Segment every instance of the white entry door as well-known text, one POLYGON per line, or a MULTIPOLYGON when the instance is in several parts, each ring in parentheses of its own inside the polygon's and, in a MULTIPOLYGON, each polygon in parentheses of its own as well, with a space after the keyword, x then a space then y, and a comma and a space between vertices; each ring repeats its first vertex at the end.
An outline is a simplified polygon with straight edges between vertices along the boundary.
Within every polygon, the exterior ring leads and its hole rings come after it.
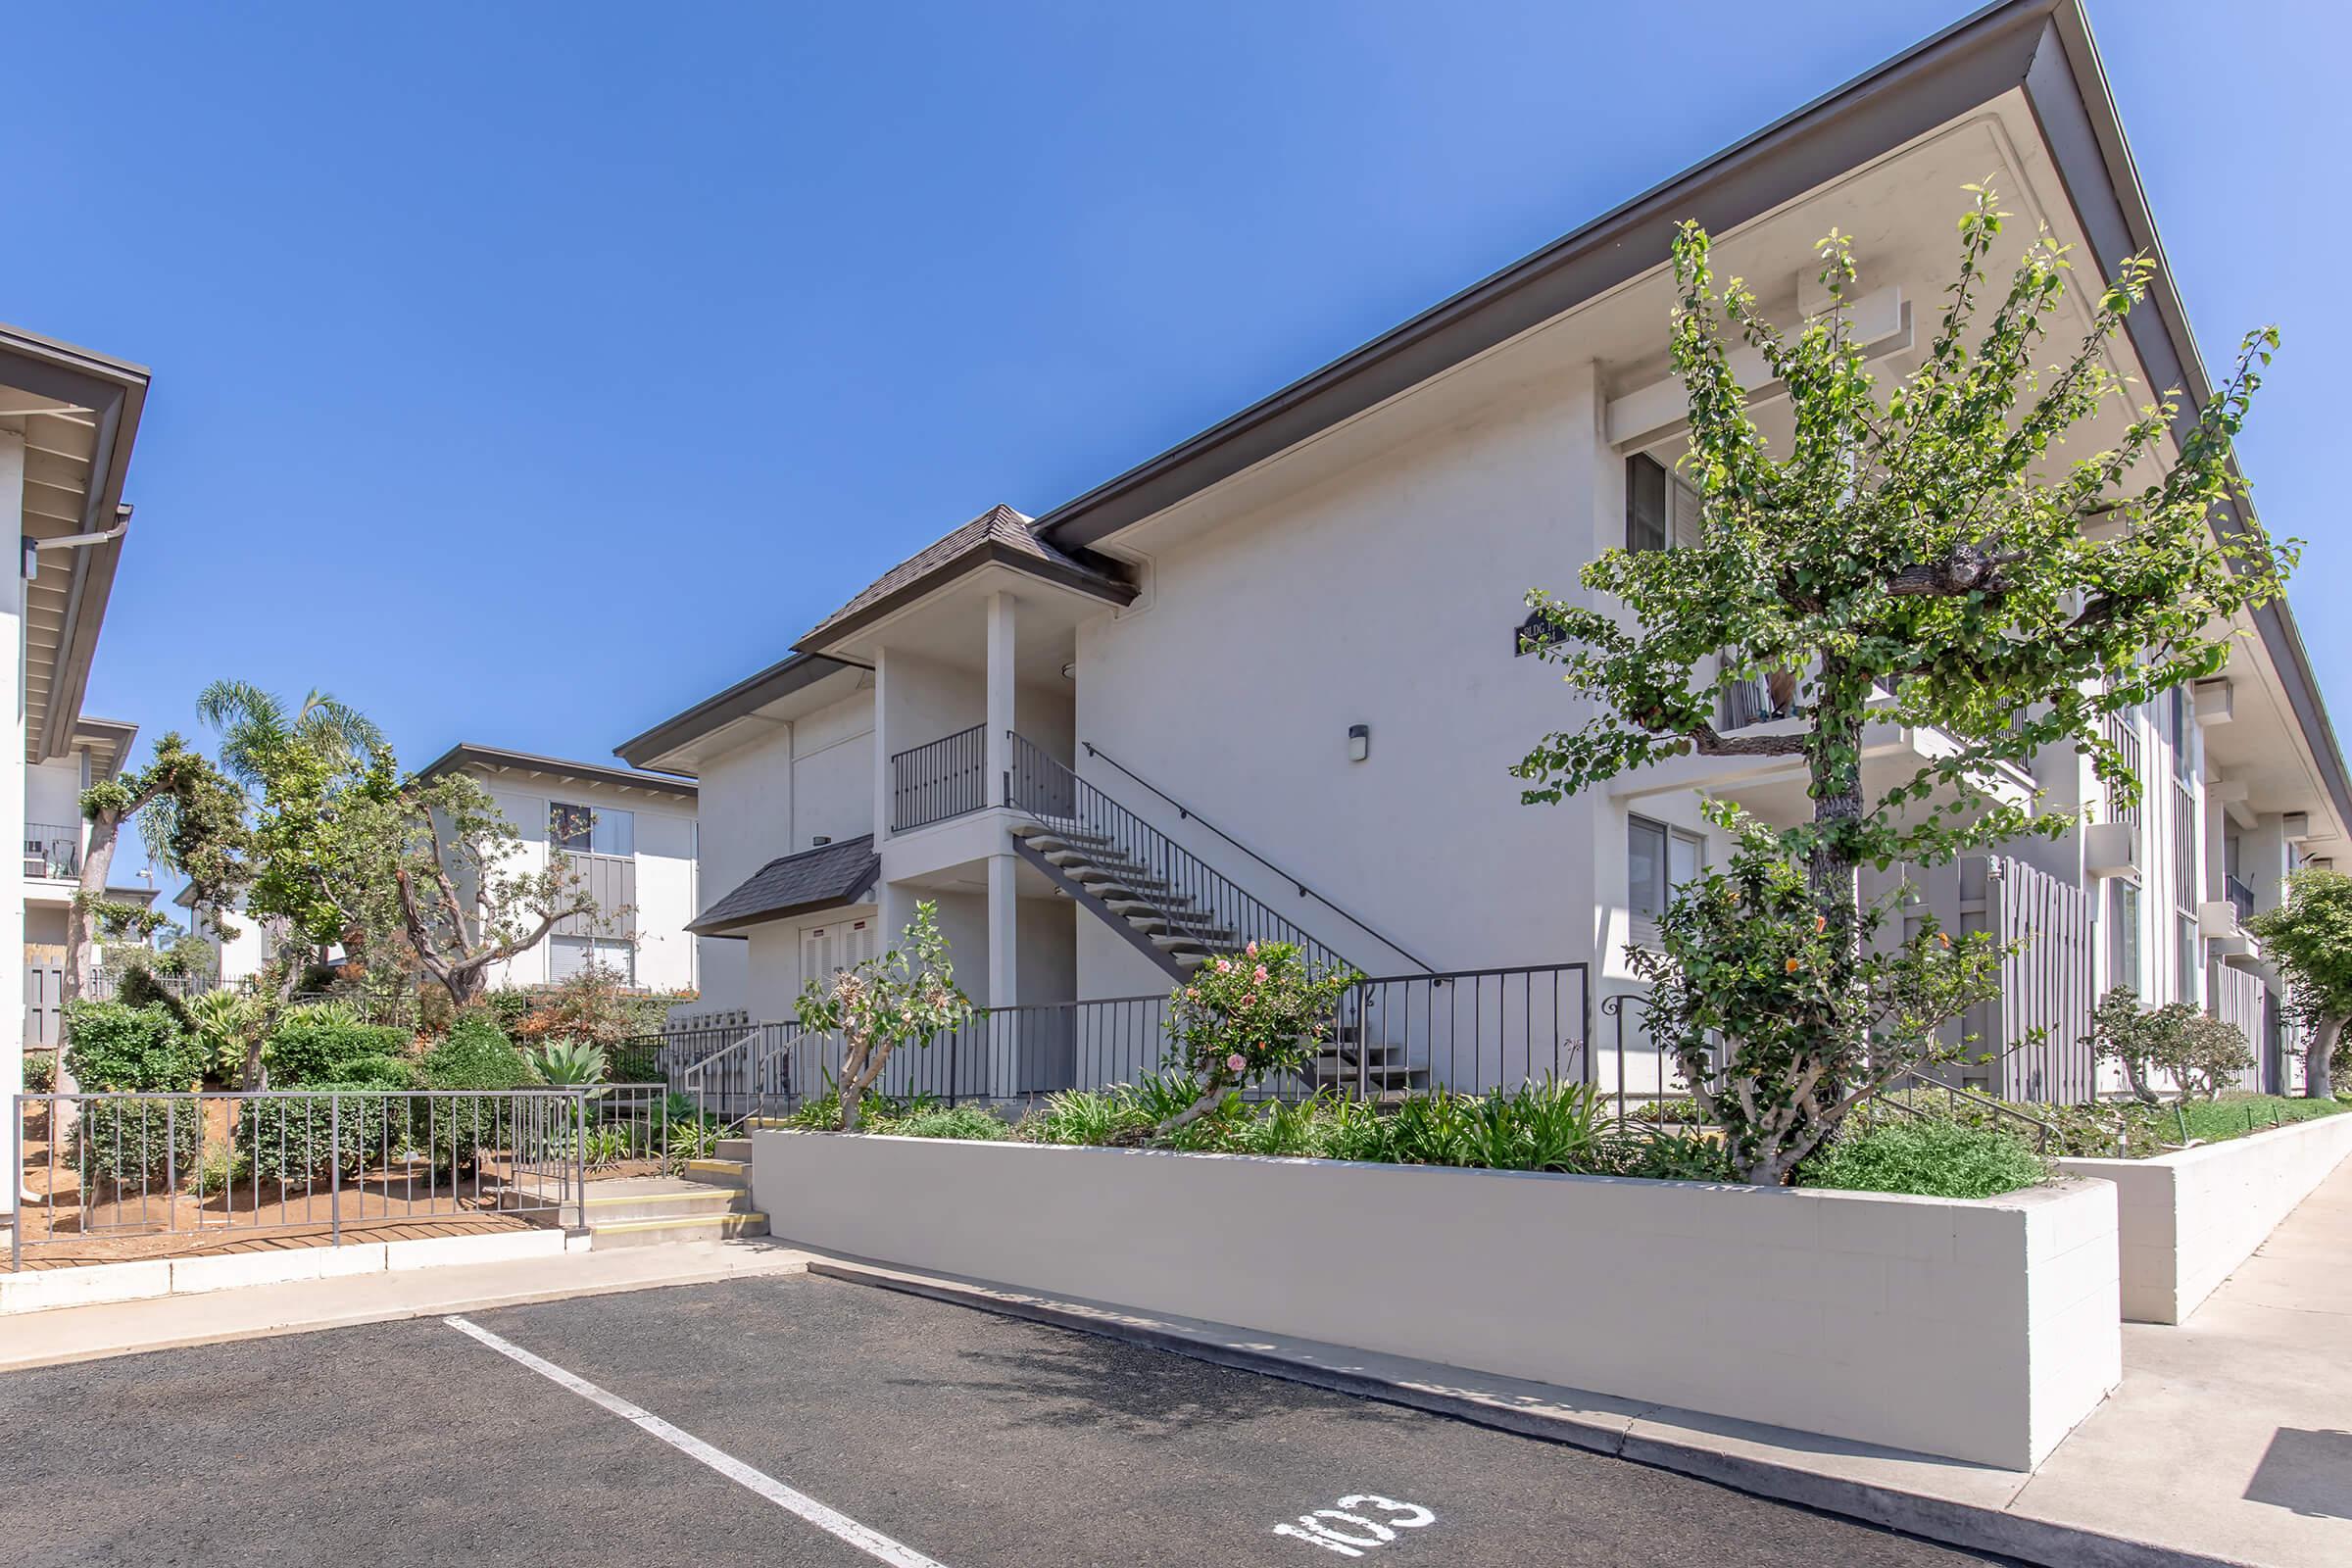
POLYGON ((826 977, 841 969, 850 967, 875 956, 873 921, 860 919, 803 930, 801 942, 801 971, 804 982, 826 977))

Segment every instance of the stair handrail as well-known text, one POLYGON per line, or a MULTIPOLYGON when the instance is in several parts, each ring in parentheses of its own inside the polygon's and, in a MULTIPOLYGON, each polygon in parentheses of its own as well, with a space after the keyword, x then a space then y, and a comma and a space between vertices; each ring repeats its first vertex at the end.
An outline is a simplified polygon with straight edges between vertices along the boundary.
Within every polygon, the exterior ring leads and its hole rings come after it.
POLYGON ((1437 973, 1436 967, 1350 911, 1315 890, 1304 881, 1229 833, 1148 779, 1116 760, 1094 743, 1082 741, 1078 743, 1089 756, 1105 762, 1176 809, 1180 819, 1193 821, 1294 886, 1299 896, 1318 902, 1427 973, 1437 973))
MULTIPOLYGON (((1013 765, 1005 781, 1005 804, 1052 827, 1055 806, 1045 801, 1049 791, 1067 790, 1072 819, 1103 829, 1122 850, 1135 852, 1145 863, 1155 858, 1171 868, 1182 864, 1182 887, 1170 882, 1171 894, 1199 891, 1215 896, 1237 912, 1250 907, 1258 913, 1250 923, 1263 928, 1258 934, 1298 948, 1311 964, 1328 971, 1353 970, 1357 967, 1215 868, 1203 858, 1141 817, 1017 732, 1011 734, 1013 765)), ((1153 900, 1146 890, 1137 889, 1138 898, 1154 908, 1173 930, 1188 912, 1153 900)))

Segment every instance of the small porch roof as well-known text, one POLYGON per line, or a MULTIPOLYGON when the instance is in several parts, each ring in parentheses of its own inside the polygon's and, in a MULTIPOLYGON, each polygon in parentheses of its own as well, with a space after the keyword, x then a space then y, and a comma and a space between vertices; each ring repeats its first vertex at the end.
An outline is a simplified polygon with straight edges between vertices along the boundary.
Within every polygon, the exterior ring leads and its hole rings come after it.
POLYGON ((871 833, 772 859, 685 927, 688 931, 701 936, 742 936, 749 927, 787 917, 863 902, 878 881, 881 859, 871 833))

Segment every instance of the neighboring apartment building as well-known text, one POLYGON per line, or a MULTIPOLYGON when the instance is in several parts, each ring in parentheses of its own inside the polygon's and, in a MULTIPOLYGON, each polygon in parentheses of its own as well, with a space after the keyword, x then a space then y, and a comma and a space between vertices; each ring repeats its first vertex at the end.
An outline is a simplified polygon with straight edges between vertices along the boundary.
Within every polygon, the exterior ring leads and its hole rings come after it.
POLYGON ((600 915, 567 917, 538 946, 495 967, 492 987, 531 987, 560 981, 595 962, 615 971, 633 988, 656 992, 691 992, 700 981, 695 942, 686 929, 699 907, 697 787, 682 779, 461 742, 422 770, 425 777, 463 770, 479 780, 520 836, 520 851, 508 869, 522 875, 542 870, 552 854, 567 857, 599 903, 600 915))
MULTIPOLYGON (((77 798, 83 781, 121 767, 135 730, 129 725, 82 717, 83 693, 131 518, 122 491, 149 383, 146 369, 15 328, 0 325, 0 516, 13 520, 21 548, 13 589, 0 597, 0 689, 10 694, 0 718, 26 765, 0 769, 0 818, 18 822, 25 854, 0 864, 0 953, 14 955, 63 939, 62 912, 84 842, 77 798)), ((30 963, 0 965, 0 1104, 22 1090, 26 1025, 41 1021, 29 1012, 25 979, 30 963)), ((0 1161, 15 1171, 15 1118, 0 1115, 0 1161)), ((13 1208, 13 1191, 0 1191, 0 1207, 13 1208)))
MULTIPOLYGON (((1359 1027, 1384 1085, 1545 1071, 1565 1041, 1586 1043, 1595 1078, 1663 1081, 1642 1048, 1625 949, 1642 940, 1673 884, 1726 850, 1699 812, 1701 794, 1725 795, 1776 823, 1810 814, 1795 760, 1684 757, 1553 808, 1523 807, 1508 765, 1573 714, 1553 669, 1517 647, 1528 588, 1576 593, 1578 567, 1608 546, 1669 548, 1695 513, 1673 479, 1684 401, 1666 363, 1672 227, 1695 218, 1714 233, 1717 270, 1746 276, 1784 323, 1816 301, 1814 242, 1833 227, 1861 236, 1860 342, 1884 376, 1917 364, 1945 284, 1965 184, 1990 174, 2017 218, 1992 263, 2004 270, 2039 224, 2076 249, 2081 286, 2158 242, 2084 23, 2073 0, 2020 0, 1988 10, 1185 443, 1035 519, 998 506, 884 574, 796 642, 792 656, 621 745, 627 762, 699 780, 709 854, 704 1005, 785 1019, 803 979, 873 949, 923 899, 937 900, 964 986, 982 1005, 1025 1011, 958 1060, 968 1088, 1019 1094, 1102 1075, 1102 1046, 1194 964, 1253 935, 1300 939, 1381 977, 1359 1027)), ((2287 606, 2248 615, 2229 669, 2118 727, 2147 786, 2134 810, 2110 810, 2082 759, 2068 750, 1986 787, 2091 806, 2088 830, 1924 875, 1918 895, 1958 928, 2033 936, 1997 1005, 1971 1022, 1996 1059, 1965 1075, 2013 1094, 2071 1099, 2091 1087, 2087 1054, 2075 1047, 2093 997, 2114 983, 2197 1002, 2243 1024, 2283 1079, 2277 983, 2237 922, 2278 901, 2286 871, 2344 852, 2352 789, 2287 606)), ((2140 385, 2210 392, 2168 272, 2121 345, 2140 385)), ((1881 723, 1868 734, 1866 788, 1874 792, 1941 755, 1941 737, 1881 723)), ((1786 723, 1763 685, 1726 705, 1722 729, 1786 723)), ((1766 388, 1756 406, 1767 434, 1785 435, 1788 415, 1766 388)))

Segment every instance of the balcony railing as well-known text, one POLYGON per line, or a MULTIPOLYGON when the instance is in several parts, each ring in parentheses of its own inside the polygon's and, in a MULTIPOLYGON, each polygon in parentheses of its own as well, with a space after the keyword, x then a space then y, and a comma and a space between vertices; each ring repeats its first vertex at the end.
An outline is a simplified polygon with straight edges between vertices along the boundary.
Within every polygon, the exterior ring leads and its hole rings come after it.
POLYGON ((24 827, 24 847, 25 874, 72 881, 79 876, 81 832, 78 824, 27 822, 24 827))
MULTIPOLYGON (((2137 727, 2124 714, 2111 712, 2101 716, 2102 737, 2119 752, 2130 774, 2136 778, 2140 776, 2141 745, 2137 727)), ((2121 784, 2109 783, 2107 790, 2108 820, 2127 823, 2138 823, 2140 812, 2137 795, 2128 795, 2121 784)))
POLYGON ((2232 874, 2225 876, 2225 895, 2234 909, 2241 924, 2255 913, 2255 895, 2252 886, 2239 876, 2232 874))
POLYGON ((985 723, 891 756, 890 761, 891 791, 890 832, 904 832, 982 809, 987 804, 985 723))

